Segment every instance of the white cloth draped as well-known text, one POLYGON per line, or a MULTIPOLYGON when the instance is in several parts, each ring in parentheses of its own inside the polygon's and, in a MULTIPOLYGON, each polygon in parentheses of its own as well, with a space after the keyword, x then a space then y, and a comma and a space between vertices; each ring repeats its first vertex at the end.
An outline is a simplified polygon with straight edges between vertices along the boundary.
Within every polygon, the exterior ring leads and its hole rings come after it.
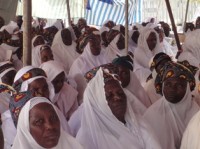
POLYGON ((144 119, 150 124, 158 138, 161 145, 162 149, 176 149, 180 148, 182 136, 185 129, 188 123, 194 114, 199 111, 199 107, 196 103, 192 98, 191 92, 190 89, 189 84, 187 84, 187 90, 184 97, 183 98, 179 103, 174 104, 170 103, 166 100, 164 96, 156 102, 148 109, 144 115, 144 119))
POLYGON ((62 40, 61 31, 63 30, 59 30, 56 34, 53 41, 52 45, 52 49, 54 57, 55 60, 62 63, 64 67, 66 73, 69 73, 69 71, 71 67, 71 66, 74 61, 79 55, 80 54, 76 52, 76 44, 73 40, 72 43, 73 44, 69 45, 70 46, 64 44, 62 40))
MULTIPOLYGON (((26 104, 22 109, 19 116, 17 132, 12 149, 45 149, 39 145, 34 139, 30 133, 29 118, 29 112, 33 106, 43 102, 51 104, 55 110, 57 114, 58 114, 57 110, 54 105, 45 98, 41 97, 37 97, 33 98, 29 101, 26 104)), ((51 149, 65 149, 66 147, 72 149, 82 149, 81 145, 73 138, 62 130, 62 126, 61 125, 60 134, 61 134, 59 140, 58 144, 54 147, 51 149)))
POLYGON ((82 145, 83 145, 85 149, 107 149, 111 148, 120 149, 142 149, 146 148, 150 149, 154 149, 161 148, 157 144, 154 139, 151 135, 143 124, 139 124, 132 109, 128 103, 127 106, 127 111, 125 117, 126 123, 125 125, 116 118, 112 113, 107 103, 105 95, 103 73, 101 69, 100 69, 92 80, 88 84, 84 94, 83 110, 82 114, 81 127, 77 135, 77 138, 82 145))

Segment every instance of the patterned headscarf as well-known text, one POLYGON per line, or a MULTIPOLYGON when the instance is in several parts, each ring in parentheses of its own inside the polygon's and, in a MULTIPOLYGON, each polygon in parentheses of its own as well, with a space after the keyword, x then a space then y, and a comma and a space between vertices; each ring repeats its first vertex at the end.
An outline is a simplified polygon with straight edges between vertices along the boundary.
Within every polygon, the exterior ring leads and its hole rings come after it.
POLYGON ((198 68, 195 67, 190 65, 187 61, 181 62, 177 62, 177 63, 170 61, 164 65, 163 70, 159 73, 157 75, 155 81, 155 85, 156 91, 157 93, 162 95, 162 84, 169 78, 180 78, 184 79, 189 82, 191 92, 195 87, 195 80, 194 76, 198 68))
MULTIPOLYGON (((87 72, 84 77, 85 77, 86 81, 88 82, 93 78, 94 78, 96 74, 100 67, 101 67, 103 71, 108 72, 112 74, 117 74, 117 67, 111 63, 107 63, 109 64, 104 64, 98 67, 96 67, 87 72)), ((106 74, 104 74, 105 76, 106 78, 106 74)))
POLYGON ((132 71, 133 71, 133 61, 129 55, 125 56, 123 56, 116 58, 112 61, 112 65, 113 64, 117 66, 121 65, 127 68, 132 71))

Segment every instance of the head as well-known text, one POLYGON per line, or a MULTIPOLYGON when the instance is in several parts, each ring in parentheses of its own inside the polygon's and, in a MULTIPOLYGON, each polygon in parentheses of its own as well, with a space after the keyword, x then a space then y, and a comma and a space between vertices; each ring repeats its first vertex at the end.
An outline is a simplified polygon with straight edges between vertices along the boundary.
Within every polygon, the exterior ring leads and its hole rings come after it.
POLYGON ((45 44, 45 41, 43 37, 41 36, 37 36, 33 43, 33 46, 36 47, 36 46, 45 44))
MULTIPOLYGON (((110 108, 113 114, 117 119, 123 123, 125 123, 125 115, 127 107, 127 99, 125 94, 123 90, 118 81, 114 79, 110 79, 110 80, 105 82, 105 87, 104 85, 105 91, 106 99, 108 103, 108 105, 110 108)), ((105 78, 104 79, 105 81, 105 78)))
POLYGON ((71 45, 72 44, 72 40, 71 33, 69 29, 63 29, 61 32, 61 34, 62 40, 65 45, 71 45))
POLYGON ((59 74, 51 81, 54 87, 55 91, 55 93, 59 93, 62 88, 64 84, 65 79, 65 75, 64 71, 59 74))
POLYGON ((125 39, 123 35, 124 34, 120 34, 119 38, 117 42, 117 46, 119 50, 121 50, 125 48, 125 39))
POLYGON ((16 71, 13 64, 9 61, 5 61, 7 62, 1 62, 0 65, 0 84, 2 81, 2 83, 12 86, 14 80, 15 74, 16 76, 16 71))
POLYGON ((135 30, 132 35, 131 38, 133 41, 133 42, 137 44, 138 43, 138 39, 140 34, 138 30, 135 30))
POLYGON ((16 74, 16 70, 12 70, 8 72, 1 78, 2 82, 2 83, 12 86, 14 79, 14 78, 16 74))
POLYGON ((156 46, 157 42, 157 37, 155 32, 151 32, 148 37, 146 41, 150 51, 153 51, 156 46))
POLYGON ((28 90, 32 91, 35 95, 35 96, 39 96, 48 98, 49 100, 49 93, 50 95, 49 90, 49 88, 47 82, 45 78, 39 78, 37 79, 36 79, 29 84, 28 86, 28 90))
POLYGON ((40 49, 41 59, 41 63, 48 62, 46 61, 54 60, 52 51, 50 47, 48 46, 42 46, 40 49))
POLYGON ((84 18, 80 18, 78 21, 77 25, 80 31, 85 27, 87 26, 87 23, 85 19, 84 18))
POLYGON ((101 39, 99 35, 92 35, 92 36, 89 40, 89 41, 91 52, 94 56, 98 56, 100 54, 101 50, 101 39))
POLYGON ((200 16, 198 17, 197 17, 195 25, 196 29, 200 29, 200 16))
POLYGON ((16 21, 19 28, 21 28, 23 21, 22 16, 16 16, 16 21))
POLYGON ((35 105, 30 109, 29 114, 29 119, 30 133, 33 138, 41 147, 46 148, 52 148, 56 146, 58 144, 60 136, 60 121, 57 114, 55 110, 51 104, 46 102, 42 102, 35 105))
POLYGON ((103 25, 107 27, 110 29, 111 29, 116 25, 113 21, 109 20, 108 22, 103 25))
POLYGON ((4 21, 3 17, 0 16, 0 28, 5 25, 5 21, 4 21))

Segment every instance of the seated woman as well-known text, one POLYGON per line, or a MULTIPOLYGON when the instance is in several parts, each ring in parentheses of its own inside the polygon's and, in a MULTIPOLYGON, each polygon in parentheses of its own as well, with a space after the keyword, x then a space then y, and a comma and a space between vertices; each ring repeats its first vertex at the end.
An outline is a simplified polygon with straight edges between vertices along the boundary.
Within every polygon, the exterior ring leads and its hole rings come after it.
POLYGON ((132 72, 133 70, 133 61, 129 55, 127 56, 125 56, 119 57, 113 60, 112 63, 113 64, 117 67, 118 71, 119 78, 121 82, 122 87, 125 88, 130 91, 133 95, 137 97, 141 103, 142 104, 146 107, 145 110, 151 105, 151 102, 147 94, 144 89, 141 85, 134 72, 132 72))
POLYGON ((191 70, 184 65, 177 63, 169 61, 164 65, 162 73, 158 74, 155 81, 155 85, 157 93, 159 93, 164 96, 156 102, 148 109, 144 115, 144 119, 150 124, 158 138, 161 145, 162 149, 175 149, 180 148, 182 136, 188 123, 194 114, 199 111, 199 107, 194 100, 191 93, 195 86, 195 80, 194 75, 191 70))
POLYGON ((72 86, 65 82, 65 78, 66 78, 64 71, 64 68, 58 62, 54 61, 50 61, 43 63, 41 66, 42 69, 46 72, 48 80, 53 84, 55 92, 55 96, 54 96, 52 101, 55 105, 59 106, 58 107, 62 112, 68 121, 72 114, 78 107, 78 102, 77 97, 78 93, 72 86))
POLYGON ((19 116, 17 131, 17 135, 16 135, 12 149, 35 149, 48 148, 63 149, 67 148, 74 149, 82 149, 81 145, 73 138, 66 133, 62 129, 61 123, 59 118, 57 110, 53 104, 45 98, 41 97, 35 97, 28 101, 22 109, 19 116))
POLYGON ((135 116, 133 110, 130 106, 129 101, 116 78, 107 72, 104 71, 100 68, 93 79, 89 82, 84 93, 83 111, 82 114, 81 127, 76 137, 80 143, 84 146, 85 149, 112 149, 110 148, 121 149, 129 148, 138 149, 155 149, 160 148, 153 136, 147 127, 145 123, 140 123, 135 116))

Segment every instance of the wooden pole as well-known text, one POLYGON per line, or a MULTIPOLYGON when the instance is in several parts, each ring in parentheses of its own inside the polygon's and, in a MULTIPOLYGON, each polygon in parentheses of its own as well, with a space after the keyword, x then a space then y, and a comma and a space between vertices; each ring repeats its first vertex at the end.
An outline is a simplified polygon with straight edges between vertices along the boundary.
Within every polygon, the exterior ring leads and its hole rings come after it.
POLYGON ((176 28, 175 22, 174 19, 171 8, 169 0, 165 0, 168 11, 172 26, 172 29, 174 33, 174 35, 176 42, 178 50, 176 57, 177 59, 178 57, 182 51, 182 46, 181 48, 180 42, 176 28))
POLYGON ((128 43, 129 39, 128 28, 129 27, 128 18, 128 13, 129 5, 128 7, 129 3, 128 5, 128 0, 126 0, 125 3, 125 48, 127 52, 128 55, 128 45, 129 41, 128 43))
POLYGON ((68 24, 71 25, 71 21, 70 8, 69 1, 71 0, 66 0, 67 6, 67 10, 68 20, 68 24))
POLYGON ((188 11, 189 5, 189 1, 191 0, 187 0, 186 11, 185 15, 184 26, 183 25, 184 29, 183 27, 185 33, 187 19, 188 11))
POLYGON ((31 65, 31 46, 32 48, 31 43, 31 30, 32 14, 32 0, 23 0, 23 66, 31 65))

